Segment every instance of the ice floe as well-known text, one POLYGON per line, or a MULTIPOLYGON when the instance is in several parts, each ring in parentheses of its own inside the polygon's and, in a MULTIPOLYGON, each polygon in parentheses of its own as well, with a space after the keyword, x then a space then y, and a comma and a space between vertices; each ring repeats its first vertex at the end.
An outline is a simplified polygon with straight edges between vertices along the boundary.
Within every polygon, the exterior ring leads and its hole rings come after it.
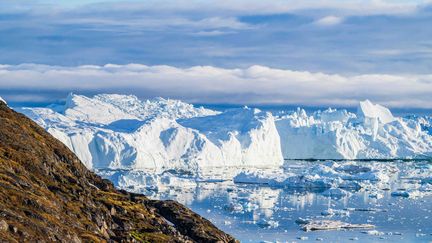
POLYGON ((353 224, 340 221, 336 220, 315 220, 303 219, 299 219, 296 221, 302 228, 302 230, 307 231, 326 230, 330 230, 351 229, 357 229, 374 228, 375 226, 371 224, 353 224))

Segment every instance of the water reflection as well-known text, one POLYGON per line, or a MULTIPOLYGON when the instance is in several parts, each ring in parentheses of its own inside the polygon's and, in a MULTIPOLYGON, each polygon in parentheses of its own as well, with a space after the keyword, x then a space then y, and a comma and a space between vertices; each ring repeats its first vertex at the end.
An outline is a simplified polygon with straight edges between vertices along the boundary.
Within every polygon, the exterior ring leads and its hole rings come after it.
MULTIPOLYGON (((347 181, 337 178, 338 183, 334 189, 338 196, 333 196, 324 188, 289 188, 282 186, 271 186, 264 184, 244 184, 234 183, 232 178, 245 169, 207 171, 198 176, 189 176, 170 174, 156 178, 153 185, 134 184, 130 180, 127 189, 142 193, 156 199, 174 199, 188 206, 213 222, 219 227, 235 236, 244 242, 277 241, 296 241, 301 240, 314 241, 318 238, 327 241, 345 242, 351 239, 357 239, 362 242, 373 242, 380 240, 399 242, 427 242, 432 240, 432 179, 432 167, 429 161, 416 162, 406 162, 376 163, 370 162, 354 163, 359 166, 367 166, 374 170, 378 170, 386 175, 389 179, 380 174, 382 180, 372 181, 357 181, 362 187, 355 189, 342 189, 338 187, 347 181), (355 224, 372 224, 376 226, 375 231, 367 230, 350 230, 303 232, 295 220, 300 218, 339 220, 355 224), (408 192, 408 197, 391 195, 395 192, 408 192)), ((267 175, 279 176, 290 173, 298 175, 310 172, 315 163, 298 161, 279 169, 266 171, 267 175)), ((104 177, 111 178, 115 172, 99 171, 104 177)))

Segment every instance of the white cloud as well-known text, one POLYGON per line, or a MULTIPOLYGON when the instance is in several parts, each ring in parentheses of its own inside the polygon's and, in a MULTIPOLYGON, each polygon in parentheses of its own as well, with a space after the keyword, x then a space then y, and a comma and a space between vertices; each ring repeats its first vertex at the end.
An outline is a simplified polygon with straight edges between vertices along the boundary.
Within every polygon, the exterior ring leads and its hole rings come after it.
POLYGON ((121 11, 139 11, 156 12, 160 14, 173 13, 188 13, 193 12, 203 14, 207 14, 211 13, 232 15, 271 14, 291 13, 297 11, 324 9, 335 11, 348 15, 393 14, 403 14, 415 12, 419 8, 431 3, 431 0, 404 0, 400 1, 390 0, 323 0, 319 1, 313 0, 274 0, 270 1, 254 0, 234 0, 230 1, 210 0, 128 0, 124 1, 112 0, 65 1, 38 0, 28 1, 24 4, 16 1, 8 0, 3 0, 0 4, 0 13, 21 12, 32 12, 43 11, 47 9, 57 11, 61 9, 82 11, 86 12, 121 11))
POLYGON ((188 0, 146 0, 148 1, 117 2, 109 4, 95 4, 91 5, 95 9, 111 8, 114 4, 115 9, 128 11, 131 10, 142 9, 161 12, 186 12, 197 11, 201 13, 250 14, 273 14, 288 13, 296 11, 323 9, 334 10, 346 14, 362 15, 377 14, 402 14, 414 12, 420 7, 430 3, 430 0, 408 0, 404 1, 384 0, 324 0, 320 1, 312 0, 304 0, 300 1, 294 0, 274 0, 270 1, 254 0, 237 0, 231 1, 209 0, 192 1, 188 0))
POLYGON ((319 19, 314 23, 321 26, 330 26, 337 25, 343 22, 343 18, 341 17, 334 16, 330 15, 319 19))
MULTIPOLYGON (((239 103, 243 104, 258 103, 270 103, 336 106, 350 106, 355 105, 357 101, 368 98, 376 102, 395 107, 409 107, 432 108, 432 75, 400 75, 370 74, 350 76, 270 68, 263 66, 253 66, 243 69, 226 69, 209 66, 196 66, 188 68, 180 68, 169 66, 149 66, 137 64, 121 65, 110 64, 102 66, 90 65, 86 66, 68 67, 27 64, 21 65, 0 65, 0 90, 7 101, 13 102, 15 98, 11 95, 3 94, 7 91, 19 90, 29 95, 30 99, 37 94, 32 94, 32 90, 43 91, 47 94, 46 100, 50 99, 49 92, 106 92, 133 93, 142 97, 151 97, 158 96, 178 98, 191 102, 208 103, 239 103)), ((19 94, 18 100, 22 101, 24 94, 19 94)))
POLYGON ((237 32, 229 31, 223 31, 217 30, 213 30, 211 31, 201 31, 194 33, 193 34, 193 35, 198 36, 208 37, 215 36, 219 36, 223 35, 236 33, 237 32))
POLYGON ((104 28, 109 28, 109 26, 116 26, 140 29, 159 29, 163 27, 183 27, 197 29, 232 29, 236 30, 253 28, 251 25, 238 21, 238 19, 234 17, 212 17, 195 20, 183 17, 163 16, 154 17, 156 16, 133 18, 119 18, 101 17, 83 18, 81 15, 73 18, 58 20, 56 24, 83 24, 99 26, 104 26, 104 28))

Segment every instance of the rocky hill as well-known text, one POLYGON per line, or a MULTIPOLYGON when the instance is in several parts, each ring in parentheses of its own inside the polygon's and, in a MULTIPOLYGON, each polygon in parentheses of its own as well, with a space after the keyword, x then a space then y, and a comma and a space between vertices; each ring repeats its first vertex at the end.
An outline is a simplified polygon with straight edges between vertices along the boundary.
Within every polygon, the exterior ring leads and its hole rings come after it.
POLYGON ((69 149, 28 118, 12 110, 4 103, 0 101, 0 242, 50 242, 54 241, 71 242, 237 242, 234 238, 218 229, 210 222, 175 201, 159 201, 151 200, 142 195, 116 190, 110 182, 101 178, 87 169, 69 149))

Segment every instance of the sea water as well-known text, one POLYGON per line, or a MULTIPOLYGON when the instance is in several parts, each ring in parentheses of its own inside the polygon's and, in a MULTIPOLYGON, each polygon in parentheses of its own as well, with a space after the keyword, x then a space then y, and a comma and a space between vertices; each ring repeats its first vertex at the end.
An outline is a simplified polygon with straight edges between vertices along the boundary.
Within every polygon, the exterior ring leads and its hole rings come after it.
MULTIPOLYGON (((358 181, 362 188, 343 189, 341 194, 330 195, 327 188, 294 188, 284 185, 277 186, 266 184, 244 183, 236 183, 230 178, 246 169, 218 169, 206 171, 199 177, 192 175, 170 171, 168 179, 170 183, 161 183, 143 188, 130 187, 124 189, 144 193, 153 199, 174 199, 184 204, 242 242, 313 242, 317 241, 332 242, 347 242, 351 241, 368 242, 432 242, 432 162, 426 160, 422 161, 388 161, 384 162, 364 161, 360 162, 346 161, 336 161, 338 167, 346 164, 366 167, 372 163, 377 167, 388 172, 388 181, 358 181), (352 224, 370 224, 375 228, 311 231, 304 231, 301 224, 295 223, 300 219, 341 221, 352 224)), ((318 164, 328 164, 333 162, 327 161, 286 161, 284 167, 279 169, 256 169, 266 176, 266 172, 273 177, 278 174, 300 174, 311 173, 309 170, 318 164)), ((98 171, 103 175, 107 172, 98 171)))

